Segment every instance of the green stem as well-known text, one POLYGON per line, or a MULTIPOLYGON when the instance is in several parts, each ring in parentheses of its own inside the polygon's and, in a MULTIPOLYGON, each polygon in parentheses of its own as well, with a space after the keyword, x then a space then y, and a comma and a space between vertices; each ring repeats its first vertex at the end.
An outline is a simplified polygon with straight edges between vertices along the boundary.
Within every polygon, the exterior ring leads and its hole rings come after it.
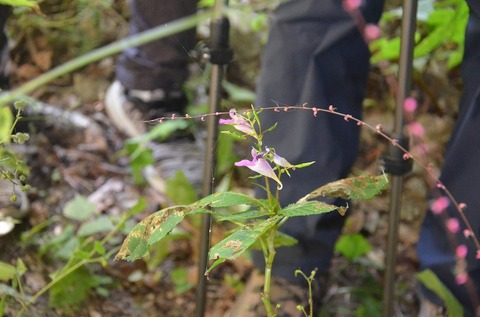
POLYGON ((128 37, 87 53, 61 65, 27 82, 16 89, 0 95, 0 106, 4 105, 32 92, 36 89, 50 82, 59 77, 69 73, 87 65, 112 55, 117 54, 128 48, 142 45, 189 29, 194 27, 199 23, 211 17, 212 13, 210 10, 201 13, 180 19, 174 21, 148 30, 131 37, 128 37))
POLYGON ((270 234, 266 241, 268 246, 268 253, 265 257, 265 279, 263 293, 262 297, 262 301, 264 304, 268 317, 274 317, 276 314, 271 302, 271 291, 272 269, 274 260, 276 253, 274 246, 274 241, 276 230, 272 229, 270 234))

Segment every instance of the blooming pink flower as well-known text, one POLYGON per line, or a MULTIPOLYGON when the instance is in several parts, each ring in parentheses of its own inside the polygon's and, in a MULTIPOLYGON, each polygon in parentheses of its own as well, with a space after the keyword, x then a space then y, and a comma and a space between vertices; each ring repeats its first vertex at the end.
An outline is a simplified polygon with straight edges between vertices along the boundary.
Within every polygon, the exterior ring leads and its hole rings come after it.
POLYGON ((251 154, 253 159, 251 161, 247 160, 243 160, 235 163, 235 166, 244 166, 261 175, 265 176, 274 180, 278 185, 278 189, 282 189, 283 185, 268 162, 263 158, 263 154, 258 152, 254 149, 252 149, 251 154))
POLYGON ((255 130, 249 122, 243 117, 237 114, 236 110, 234 109, 230 109, 229 114, 231 118, 232 119, 219 119, 219 124, 230 124, 236 129, 248 135, 253 135, 257 132, 255 130))
POLYGON ((439 214, 440 214, 448 207, 450 203, 447 197, 442 196, 442 197, 439 198, 434 200, 431 204, 430 208, 433 213, 438 215, 439 214))

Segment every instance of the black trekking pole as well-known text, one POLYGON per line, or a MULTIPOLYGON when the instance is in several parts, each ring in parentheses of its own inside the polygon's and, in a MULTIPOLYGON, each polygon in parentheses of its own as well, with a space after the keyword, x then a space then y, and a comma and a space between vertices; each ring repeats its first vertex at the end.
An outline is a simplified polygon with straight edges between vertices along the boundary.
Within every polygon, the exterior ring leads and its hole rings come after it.
MULTIPOLYGON (((202 53, 202 58, 207 60, 212 64, 209 95, 209 113, 213 114, 217 112, 219 108, 221 99, 220 94, 224 70, 224 66, 228 64, 232 59, 233 53, 229 46, 229 20, 223 15, 224 7, 229 1, 224 0, 216 0, 214 12, 214 16, 211 26, 210 40, 207 47, 202 53)), ((202 216, 200 236, 200 248, 198 274, 199 277, 196 298, 196 317, 203 317, 205 312, 207 297, 207 281, 205 274, 208 264, 208 254, 210 243, 211 215, 207 213, 202 216)), ((204 196, 212 194, 214 189, 216 154, 215 144, 218 136, 218 118, 215 116, 207 116, 207 135, 205 151, 204 174, 202 191, 204 196)))
MULTIPOLYGON (((392 175, 391 197, 388 224, 388 239, 386 253, 385 273, 384 278, 383 311, 382 317, 390 317, 394 316, 393 311, 395 280, 395 272, 397 253, 398 233, 400 218, 401 201, 403 185, 403 176, 411 170, 412 162, 403 158, 403 152, 396 146, 390 145, 389 152, 384 158, 386 172, 392 175)), ((407 149, 409 141, 403 132, 404 124, 404 101, 410 95, 414 46, 414 36, 416 24, 417 0, 405 0, 403 6, 403 10, 398 80, 399 85, 396 100, 396 107, 394 131, 392 135, 398 142, 398 144, 407 149)))

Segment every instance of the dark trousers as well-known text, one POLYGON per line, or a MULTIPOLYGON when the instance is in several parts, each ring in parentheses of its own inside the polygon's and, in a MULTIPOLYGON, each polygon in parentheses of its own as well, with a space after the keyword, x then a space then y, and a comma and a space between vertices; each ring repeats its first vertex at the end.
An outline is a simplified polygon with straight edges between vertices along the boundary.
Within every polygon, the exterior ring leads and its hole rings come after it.
MULTIPOLYGON (((337 0, 294 0, 281 5, 272 20, 270 36, 264 53, 260 79, 257 89, 256 107, 308 104, 312 106, 326 108, 331 104, 342 112, 360 118, 369 67, 369 54, 367 46, 353 21, 337 0)), ((321 113, 316 118, 308 111, 281 113, 267 111, 262 114, 262 126, 267 127, 278 121, 278 128, 265 139, 265 145, 273 148, 293 163, 316 161, 312 167, 294 171, 291 177, 285 177, 280 195, 282 205, 292 203, 319 186, 346 176, 353 164, 357 154, 359 138, 359 129, 355 124, 347 123, 341 118, 321 113)), ((468 205, 467 216, 477 235, 480 235, 480 167, 478 163, 480 156, 480 19, 479 2, 472 0, 470 21, 467 30, 463 74, 465 85, 459 117, 449 145, 441 179, 458 200, 468 205)), ((300 243, 294 247, 280 248, 277 253, 274 274, 293 280, 294 270, 299 268, 308 273, 313 267, 325 272, 329 268, 333 247, 341 231, 345 219, 334 212, 323 216, 291 218, 283 227, 283 231, 297 238, 300 243)), ((455 263, 442 220, 428 212, 418 244, 421 269, 430 268, 452 289, 465 306, 469 307, 469 299, 464 288, 455 284, 451 266, 455 263)), ((477 294, 480 287, 479 261, 474 259, 476 250, 470 241, 466 241, 459 235, 458 239, 469 246, 468 268, 477 288, 477 294)), ((362 9, 367 22, 376 22, 380 16, 383 4, 381 0, 369 0, 362 9)), ((262 266, 261 256, 257 253, 253 258, 262 266)), ((262 190, 258 190, 256 195, 263 196, 262 190)), ((452 218, 457 214, 452 210, 452 218)), ((432 294, 426 293, 434 301, 432 294)))
MULTIPOLYGON (((116 75, 123 86, 129 89, 147 90, 162 89, 169 91, 179 91, 188 76, 189 51, 195 46, 195 30, 192 29, 142 46, 125 50, 118 60, 116 75)), ((129 0, 131 14, 130 25, 130 33, 133 35, 159 25, 167 23, 179 18, 194 14, 196 10, 196 0, 129 0)))

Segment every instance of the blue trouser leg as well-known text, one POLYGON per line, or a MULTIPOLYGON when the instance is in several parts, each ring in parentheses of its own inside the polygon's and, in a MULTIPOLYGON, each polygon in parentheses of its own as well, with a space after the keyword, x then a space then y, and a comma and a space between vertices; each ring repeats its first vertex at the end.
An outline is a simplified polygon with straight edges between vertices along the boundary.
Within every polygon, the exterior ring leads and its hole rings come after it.
MULTIPOLYGON (((183 84, 188 77, 188 54, 195 44, 195 30, 193 29, 139 47, 127 49, 120 56, 117 67, 117 77, 126 88, 142 90, 152 90, 160 88, 169 91, 180 90, 183 84)), ((131 0, 130 5, 131 16, 130 25, 130 34, 136 34, 162 24, 196 13, 196 0, 131 0)))
MULTIPOLYGON (((440 179, 452 193, 456 200, 467 204, 466 215, 475 232, 476 236, 480 237, 480 168, 479 164, 480 152, 480 3, 476 0, 469 0, 471 12, 466 32, 466 37, 464 57, 462 65, 462 76, 464 83, 464 89, 456 124, 447 148, 445 160, 440 179)), ((431 269, 439 276, 443 283, 447 285, 469 311, 465 316, 474 316, 471 299, 473 298, 466 287, 457 285, 453 271, 455 264, 455 260, 444 225, 444 219, 429 212, 426 216, 417 247, 421 269, 431 269)), ((468 271, 475 286, 473 290, 478 298, 480 291, 480 260, 475 259, 476 250, 471 240, 465 240, 462 229, 459 234, 454 237, 457 243, 468 245, 469 253, 467 257, 468 271)), ((451 206, 446 213, 451 217, 458 217, 457 212, 451 206)), ((433 301, 437 301, 432 294, 426 291, 426 295, 433 301)))
MULTIPOLYGON (((327 108, 331 104, 341 111, 359 118, 369 69, 369 50, 353 20, 342 8, 342 2, 337 0, 295 0, 280 5, 273 18, 269 38, 263 57, 260 79, 257 89, 256 107, 265 107, 275 105, 301 105, 307 102, 309 106, 327 108)), ((356 159, 358 147, 359 129, 355 124, 346 122, 340 117, 321 113, 315 118, 310 111, 298 111, 287 113, 278 113, 267 111, 262 113, 262 124, 264 128, 278 122, 278 128, 266 136, 264 144, 273 148, 293 164, 310 161, 317 161, 313 166, 293 171, 290 176, 282 179, 284 186, 280 194, 281 205, 285 205, 294 202, 319 186, 346 176, 356 159)), ((273 273, 292 280, 295 269, 299 268, 308 274, 314 267, 324 272, 329 267, 333 246, 343 226, 344 218, 335 212, 321 217, 304 217, 292 218, 283 226, 282 230, 298 239, 299 243, 294 247, 278 248, 273 273)), ((368 6, 362 9, 368 22, 377 22, 383 9, 383 0, 367 1, 368 6)), ((258 265, 262 266, 261 256, 257 253, 253 255, 258 265)), ((263 192, 259 189, 256 194, 262 196, 263 192)))

